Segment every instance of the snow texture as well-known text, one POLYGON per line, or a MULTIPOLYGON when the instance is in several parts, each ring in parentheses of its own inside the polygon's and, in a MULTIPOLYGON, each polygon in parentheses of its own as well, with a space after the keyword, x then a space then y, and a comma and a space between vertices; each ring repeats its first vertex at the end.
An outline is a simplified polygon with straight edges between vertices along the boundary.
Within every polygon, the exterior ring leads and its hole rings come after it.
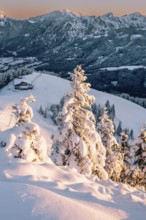
MULTIPOLYGON (((78 173, 75 168, 63 167, 58 167, 50 160, 44 163, 32 163, 20 158, 16 159, 12 157, 9 151, 9 147, 12 146, 16 139, 16 135, 18 127, 13 129, 16 122, 14 115, 11 115, 12 109, 9 107, 19 102, 22 97, 26 97, 30 95, 30 91, 15 91, 11 83, 0 91, 0 139, 7 142, 7 147, 0 149, 0 219, 7 220, 14 220, 18 219, 25 220, 64 220, 68 219, 101 220, 120 220, 124 219, 133 220, 141 220, 145 219, 146 213, 146 195, 144 192, 123 184, 114 183, 109 180, 99 180, 92 176, 88 178, 78 173)), ((38 112, 40 105, 47 107, 55 103, 59 103, 60 98, 70 90, 69 82, 53 76, 43 75, 40 76, 39 73, 35 73, 31 76, 34 81, 34 90, 32 91, 37 101, 29 104, 33 109, 34 114, 33 121, 38 124, 41 133, 44 137, 48 145, 52 144, 51 136, 55 132, 56 128, 49 117, 45 120, 38 112)), ((108 98, 111 104, 115 104, 117 121, 122 120, 124 126, 133 128, 137 135, 145 119, 146 110, 130 102, 114 96, 93 90, 90 92, 97 98, 97 102, 104 104, 108 98)))

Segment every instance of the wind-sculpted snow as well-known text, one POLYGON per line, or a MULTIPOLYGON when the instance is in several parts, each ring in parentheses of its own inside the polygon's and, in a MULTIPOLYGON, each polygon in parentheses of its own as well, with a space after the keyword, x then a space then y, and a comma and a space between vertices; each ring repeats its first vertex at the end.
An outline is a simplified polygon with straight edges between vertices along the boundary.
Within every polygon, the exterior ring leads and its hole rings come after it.
POLYGON ((88 220, 90 215, 90 220, 99 219, 103 220, 106 218, 110 220, 130 219, 133 220, 142 220, 146 213, 146 194, 128 186, 121 184, 114 183, 108 180, 106 181, 101 181, 97 180, 94 182, 91 180, 87 179, 72 169, 60 168, 52 164, 30 164, 22 162, 15 163, 13 160, 13 163, 4 165, 3 162, 3 175, 0 184, 0 201, 1 207, 0 218, 7 220, 11 219, 14 220, 18 218, 25 219, 48 219, 46 220, 57 219, 65 220, 68 219, 83 219, 88 220))

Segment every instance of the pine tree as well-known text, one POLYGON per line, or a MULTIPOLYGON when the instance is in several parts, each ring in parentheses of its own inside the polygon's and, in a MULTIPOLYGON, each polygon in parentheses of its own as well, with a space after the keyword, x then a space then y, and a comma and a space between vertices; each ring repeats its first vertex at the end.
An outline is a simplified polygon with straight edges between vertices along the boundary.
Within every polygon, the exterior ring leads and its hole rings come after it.
POLYGON ((98 117, 98 107, 96 103, 93 103, 91 106, 91 110, 95 118, 95 119, 97 123, 98 117))
POLYGON ((108 99, 105 104, 105 108, 107 109, 107 113, 108 111, 109 113, 111 108, 110 103, 108 99))
POLYGON ((117 127, 117 128, 116 132, 119 137, 122 131, 122 122, 120 121, 117 127))
POLYGON ((58 130, 54 137, 54 141, 53 145, 52 154, 54 161, 57 165, 70 165, 69 160, 71 155, 72 141, 72 137, 75 135, 73 129, 73 110, 74 100, 72 96, 72 94, 67 94, 65 100, 64 105, 62 111, 58 113, 56 120, 58 125, 58 130))
POLYGON ((20 103, 13 106, 14 112, 14 114, 16 118, 16 124, 18 125, 23 124, 27 122, 31 121, 32 116, 33 118, 33 113, 32 109, 28 104, 29 102, 33 102, 35 101, 35 97, 33 96, 29 96, 29 97, 21 99, 20 103))
POLYGON ((53 104, 52 106, 51 104, 50 110, 52 113, 52 120, 53 120, 55 124, 57 124, 57 120, 56 119, 59 112, 59 105, 53 104))
POLYGON ((120 147, 115 138, 113 134, 114 134, 114 127, 113 123, 111 119, 109 119, 108 113, 106 108, 105 108, 100 122, 97 127, 97 129, 101 137, 103 143, 106 148, 106 157, 107 155, 106 163, 106 167, 105 165, 106 170, 108 173, 110 178, 115 181, 119 181, 121 172, 123 168, 123 156, 120 152, 120 147))
POLYGON ((133 186, 144 187, 146 191, 146 128, 144 125, 143 129, 141 129, 140 133, 134 147, 134 163, 136 167, 133 171, 132 174, 132 183, 131 183, 133 186))
POLYGON ((44 112, 42 105, 40 105, 39 112, 42 116, 44 112))
POLYGON ((133 169, 131 173, 130 178, 128 178, 129 182, 128 180, 128 184, 134 187, 140 188, 146 190, 146 172, 142 172, 144 171, 139 167, 137 167, 133 169))
POLYGON ((31 162, 43 162, 47 161, 48 156, 47 155, 47 146, 45 140, 41 135, 40 133, 39 126, 31 121, 31 120, 33 116, 33 112, 32 108, 27 104, 30 102, 36 101, 35 100, 34 96, 29 96, 28 98, 22 99, 20 103, 14 106, 13 109, 15 110, 16 122, 18 132, 13 146, 10 150, 12 154, 15 158, 19 158, 27 160, 31 162))
POLYGON ((130 176, 132 172, 131 167, 131 161, 132 163, 131 158, 132 160, 131 155, 131 146, 129 142, 129 138, 127 134, 126 135, 126 131, 122 131, 124 132, 121 132, 120 136, 120 140, 121 152, 123 155, 123 162, 124 160, 123 168, 121 172, 120 181, 126 183, 130 183, 128 182, 132 181, 131 176, 130 176))
POLYGON ((123 130, 128 137, 129 139, 130 135, 130 132, 128 128, 127 128, 123 129, 123 130))
POLYGON ((116 151, 114 150, 119 150, 120 148, 120 147, 116 140, 114 136, 114 126, 113 121, 109 118, 107 109, 105 108, 104 107, 104 111, 99 123, 98 124, 97 129, 99 133, 101 136, 102 141, 104 146, 106 147, 107 151, 107 152, 116 151))
POLYGON ((122 133, 121 131, 120 137, 120 141, 121 151, 124 155, 124 162, 128 165, 132 164, 131 163, 131 147, 129 143, 129 138, 125 131, 123 131, 122 133))
POLYGON ((103 109, 100 105, 99 103, 98 107, 96 103, 93 103, 91 106, 91 110, 95 118, 96 124, 97 127, 97 123, 100 121, 100 117, 101 117, 103 113, 103 109))
POLYGON ((133 140, 134 138, 134 132, 132 128, 130 131, 130 139, 133 140))
MULTIPOLYGON (((60 100, 59 107, 59 111, 61 111, 64 105, 66 97, 64 95, 60 100)), ((68 95, 69 95, 69 94, 68 93, 68 95)))
POLYGON ((109 115, 110 119, 112 119, 113 122, 115 118, 115 105, 113 104, 110 109, 109 115))
POLYGON ((62 110, 65 100, 66 97, 64 95, 61 99, 59 104, 54 104, 50 106, 50 110, 52 113, 52 118, 54 122, 54 123, 58 125, 58 123, 56 119, 58 115, 59 112, 62 111, 62 110))
POLYGON ((59 126, 58 131, 54 138, 53 151, 52 153, 55 163, 59 165, 67 165, 71 167, 76 167, 79 172, 89 176, 93 174, 97 175, 100 179, 107 178, 107 174, 104 169, 105 161, 105 156, 106 152, 99 135, 96 130, 95 125, 95 118, 91 110, 91 105, 95 98, 87 93, 90 88, 90 84, 85 83, 86 77, 83 70, 81 66, 77 66, 72 77, 72 81, 71 85, 73 89, 72 93, 66 97, 64 105, 62 110, 59 114, 59 126))
POLYGON ((47 118, 47 108, 45 108, 43 115, 44 118, 47 118))
POLYGON ((138 139, 135 144, 134 149, 135 160, 134 163, 136 165, 142 170, 145 172, 146 172, 146 167, 145 169, 146 165, 146 130, 144 127, 142 130, 141 128, 140 136, 139 134, 138 139))

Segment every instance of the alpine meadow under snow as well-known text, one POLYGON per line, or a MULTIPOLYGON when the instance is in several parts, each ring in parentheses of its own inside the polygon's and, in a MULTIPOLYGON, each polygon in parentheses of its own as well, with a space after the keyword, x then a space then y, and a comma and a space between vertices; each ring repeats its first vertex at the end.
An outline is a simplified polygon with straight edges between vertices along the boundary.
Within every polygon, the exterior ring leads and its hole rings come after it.
MULTIPOLYGON (((0 90, 0 191, 0 219, 9 220, 14 220, 18 219, 25 220, 65 220, 69 219, 100 220, 120 220, 124 219, 135 220, 144 220, 146 213, 146 194, 144 190, 135 188, 123 183, 118 183, 117 173, 123 166, 127 166, 130 156, 123 150, 128 148, 128 137, 124 131, 121 135, 121 139, 117 141, 114 135, 114 125, 107 112, 107 106, 104 108, 105 103, 109 100, 110 104, 115 106, 116 113, 114 121, 116 128, 121 120, 123 128, 133 129, 134 133, 134 137, 137 141, 132 150, 131 154, 138 156, 137 149, 143 149, 141 156, 145 153, 145 142, 141 142, 145 137, 145 130, 140 129, 144 127, 145 119, 146 109, 119 97, 91 89, 89 95, 88 92, 90 85, 85 82, 86 78, 80 66, 78 66, 73 74, 71 86, 69 81, 49 75, 36 72, 25 77, 34 84, 33 90, 15 90, 12 82, 0 90), (96 130, 96 124, 94 115, 90 110, 91 105, 94 101, 94 96, 96 104, 102 106, 104 111, 96 130), (55 104, 59 104, 61 97, 64 97, 64 103, 57 117, 57 125, 53 122, 50 107, 55 104), (112 159, 115 161, 117 166, 113 172, 108 167, 112 159), (123 159, 122 155, 127 155, 123 159), (140 134, 139 139, 136 137, 140 134)), ((141 164, 141 169, 144 170, 145 161, 136 160, 134 164, 141 164)))

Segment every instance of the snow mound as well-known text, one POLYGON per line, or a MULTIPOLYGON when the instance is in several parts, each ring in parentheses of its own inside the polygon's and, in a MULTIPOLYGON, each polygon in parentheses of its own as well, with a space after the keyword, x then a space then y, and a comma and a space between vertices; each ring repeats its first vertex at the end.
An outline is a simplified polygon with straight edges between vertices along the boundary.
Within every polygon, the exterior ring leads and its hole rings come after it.
MULTIPOLYGON (((108 212, 102 212, 104 211, 100 205, 97 205, 96 209, 92 208, 86 204, 81 204, 81 202, 73 199, 67 198, 45 189, 38 187, 30 185, 13 183, 10 184, 6 183, 0 183, 1 193, 1 198, 6 198, 3 200, 0 199, 1 203, 0 219, 26 219, 33 220, 33 219, 37 220, 41 219, 46 220, 57 219, 61 220, 70 219, 70 220, 79 219, 90 220, 88 219, 97 220, 97 215, 99 220, 108 218, 113 220, 118 218, 117 214, 112 211, 110 217, 108 212), (10 207, 8 211, 5 207, 10 207)), ((119 210, 119 214, 123 213, 119 210)), ((124 213, 123 215, 120 216, 124 217, 124 213)))
POLYGON ((91 219, 112 220, 119 220, 126 219, 137 220, 135 219, 143 220, 146 213, 146 194, 142 192, 123 184, 114 183, 111 181, 103 181, 95 180, 95 182, 86 178, 75 170, 66 168, 68 167, 60 168, 52 164, 40 164, 40 165, 29 163, 17 163, 13 164, 8 163, 3 171, 3 177, 1 177, 0 188, 0 202, 1 206, 0 219, 10 220, 10 215, 12 220, 19 219, 23 220, 28 219, 35 219, 44 220, 59 219, 63 220, 70 219, 83 219, 87 220, 91 219), (10 207, 8 212, 5 207, 10 207))

